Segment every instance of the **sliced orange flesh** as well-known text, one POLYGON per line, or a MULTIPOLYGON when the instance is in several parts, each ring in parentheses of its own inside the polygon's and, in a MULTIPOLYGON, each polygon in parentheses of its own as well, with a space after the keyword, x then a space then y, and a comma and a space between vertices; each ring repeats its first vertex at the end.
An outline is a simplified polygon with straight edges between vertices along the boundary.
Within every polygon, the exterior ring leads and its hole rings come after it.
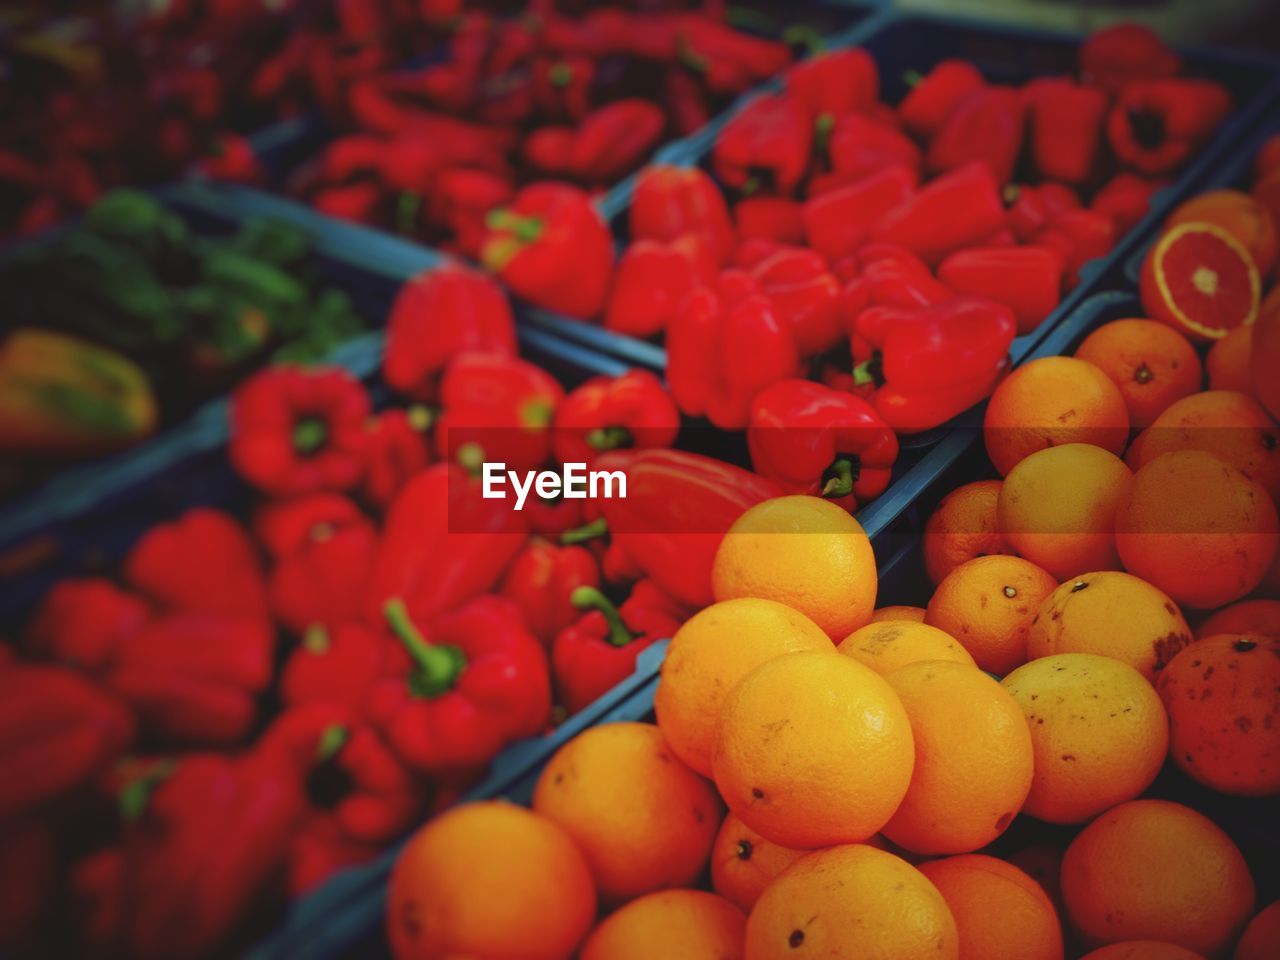
POLYGON ((1235 237, 1216 225, 1199 220, 1176 225, 1161 237, 1154 251, 1153 274, 1161 298, 1178 322, 1205 337, 1219 339, 1236 326, 1253 324, 1257 317, 1261 294, 1260 276, 1247 250, 1235 237))

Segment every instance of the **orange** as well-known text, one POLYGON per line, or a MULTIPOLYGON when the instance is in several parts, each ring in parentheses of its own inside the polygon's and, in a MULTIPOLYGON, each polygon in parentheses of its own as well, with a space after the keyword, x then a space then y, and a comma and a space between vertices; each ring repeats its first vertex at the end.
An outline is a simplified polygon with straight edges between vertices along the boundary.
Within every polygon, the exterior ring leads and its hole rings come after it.
POLYGON ((1017 554, 1047 570, 1058 582, 1088 571, 1120 569, 1114 534, 1116 507, 1132 481, 1131 471, 1119 457, 1096 446, 1073 443, 1037 451, 1024 458, 1007 475, 998 502, 998 523, 1005 540, 1017 554))
POLYGON ((745 598, 714 603, 687 620, 674 635, 662 666, 654 703, 657 723, 679 759, 708 778, 711 774, 711 752, 720 711, 729 693, 744 676, 765 661, 782 654, 804 650, 833 651, 832 642, 818 626, 798 611, 772 600, 745 598))
POLYGON ((1169 714, 1171 756, 1189 776, 1222 793, 1263 797, 1280 792, 1280 651, 1280 636, 1255 634, 1219 634, 1196 641, 1176 656, 1161 674, 1156 686, 1169 714))
POLYGON ((996 505, 1002 482, 998 480, 984 480, 968 483, 948 493, 939 503, 927 521, 923 537, 924 564, 927 575, 935 585, 957 566, 976 557, 1009 553, 997 526, 996 505))
POLYGON ((1076 357, 1093 363, 1115 383, 1125 400, 1133 427, 1144 428, 1171 403, 1200 389, 1203 373, 1200 358, 1186 337, 1164 324, 1148 319, 1133 318, 1116 320, 1105 324, 1089 335, 1074 352, 1076 357))
POLYGON ((1060 869, 1064 849, 1052 843, 1042 843, 1020 849, 1008 857, 1009 862, 1018 868, 1037 883, 1049 898, 1057 913, 1061 913, 1060 869))
POLYGON ((866 839, 881 829, 899 805, 910 781, 914 755, 910 720, 888 681, 854 659, 834 653, 791 653, 766 662, 746 676, 733 691, 722 710, 712 761, 716 784, 730 808, 743 822, 774 843, 793 848, 811 848, 866 839))
POLYGON ((1202 955, 1176 945, 1150 940, 1119 942, 1090 952, 1080 960, 1206 960, 1202 955))
POLYGON ((956 568, 939 584, 927 608, 926 623, 942 630, 959 641, 982 669, 997 674, 1004 674, 1026 661, 1028 631, 1040 604, 1057 586, 1057 580, 1045 570, 1026 560, 1010 556, 990 556, 976 558, 956 568))
POLYGON ((1197 221, 1179 224, 1163 232, 1145 259, 1140 276, 1140 293, 1144 310, 1150 318, 1166 323, 1193 340, 1208 341, 1222 338, 1233 327, 1255 323, 1262 293, 1259 272, 1245 246, 1227 231, 1211 223, 1197 221))
POLYGON ((950 634, 921 622, 903 621, 891 621, 869 624, 851 634, 838 645, 837 650, 871 668, 883 677, 908 664, 923 661, 942 660, 976 666, 973 657, 950 634))
POLYGON ((711 880, 714 891, 749 912, 764 889, 780 873, 807 852, 784 847, 772 843, 747 826, 731 811, 723 821, 711 853, 711 880))
POLYGON ((1236 239, 1248 252, 1254 264, 1265 278, 1275 264, 1277 249, 1276 227, 1268 210, 1248 194, 1238 190, 1220 189, 1203 193, 1186 201, 1174 210, 1164 225, 1166 230, 1179 224, 1199 221, 1216 225, 1236 239))
POLYGON ((673 960, 737 960, 742 954, 746 920, 744 912, 723 898, 702 890, 678 889, 651 893, 630 902, 603 920, 590 935, 579 955, 579 960, 652 960, 657 957, 673 960))
POLYGON ((1106 656, 1125 662, 1136 669, 1151 683, 1158 672, 1180 649, 1192 642, 1191 630, 1176 604, 1164 593, 1140 578, 1123 572, 1103 571, 1084 574, 1065 581, 1041 604, 1028 634, 1027 653, 1030 660, 1061 653, 1088 653, 1106 656))
POLYGON ((925 863, 918 869, 935 885, 946 901, 957 926, 961 960, 1062 960, 1064 950, 1061 926, 1053 905, 1044 891, 1033 879, 1015 866, 990 856, 968 854, 925 863))
MULTIPOLYGON (((1262 306, 1253 335, 1250 361, 1254 395, 1274 418, 1280 419, 1280 376, 1276 376, 1276 370, 1280 369, 1280 286, 1276 287, 1266 299, 1262 306)), ((1273 174, 1271 178, 1277 185, 1278 200, 1280 200, 1280 174, 1273 174)))
POLYGON ((992 678, 966 664, 934 661, 911 664, 887 676, 909 716, 915 749, 915 761, 910 784, 900 806, 882 830, 888 839, 909 851, 926 854, 966 853, 987 845, 1007 829, 1025 800, 1032 782, 1033 756, 1031 737, 1018 703, 992 678))
POLYGON ((835 642, 869 621, 875 605, 877 582, 875 559, 869 539, 860 524, 842 508, 820 497, 788 496, 766 501, 747 510, 729 529, 715 557, 712 578, 716 600, 757 597, 783 602, 810 617, 835 642))
POLYGON ((1071 357, 1047 357, 1034 360, 1015 370, 995 389, 984 418, 984 439, 991 461, 1003 477, 1022 459, 1037 450, 1069 443, 1089 443, 1119 455, 1127 442, 1130 427, 1128 410, 1124 397, 1106 373, 1087 361, 1071 357))
POLYGON ((1220 609, 1202 622, 1196 631, 1196 638, 1201 639, 1219 634, 1240 633, 1280 634, 1280 600, 1257 599, 1242 601, 1220 609))
POLYGON ((1116 511, 1117 547, 1125 568, 1168 594, 1180 605, 1209 610, 1245 597, 1261 582, 1276 555, 1278 521, 1276 508, 1264 488, 1210 453, 1190 450, 1166 453, 1149 461, 1135 473, 1133 482, 1116 511))
POLYGON ((1211 957, 1229 948, 1253 912, 1256 891, 1245 860, 1231 839, 1209 819, 1184 805, 1160 800, 1136 800, 1113 808, 1088 825, 1070 844, 1063 859, 1062 876, 1063 895, 1068 917, 1091 945, 1155 938, 1211 957))
POLYGON ((1126 459, 1135 471, 1162 454, 1180 450, 1201 450, 1213 454, 1265 488, 1273 499, 1280 499, 1280 428, 1256 400, 1243 392, 1213 390, 1197 394, 1172 404, 1134 443, 1126 459))
POLYGON ((537 781, 532 800, 532 809, 559 824, 584 852, 603 902, 618 903, 655 890, 691 885, 704 868, 722 816, 722 806, 711 785, 678 760, 655 725, 643 723, 610 723, 590 728, 569 741, 554 754, 537 781))
POLYGON ((878 608, 873 612, 870 623, 877 623, 889 621, 900 621, 923 622, 925 614, 925 608, 911 605, 892 605, 878 608))
POLYGON ((954 960, 960 957, 956 924, 942 895, 919 870, 895 855, 864 845, 837 846, 809 854, 791 866, 764 891, 748 919, 745 958, 749 960, 954 960))
POLYGON ((1209 390, 1230 390, 1253 395, 1253 379, 1250 365, 1253 335, 1256 325, 1236 327, 1225 336, 1213 343, 1205 359, 1205 368, 1208 378, 1209 390))
POLYGON ((1260 911, 1248 924, 1233 953, 1232 960, 1274 960, 1280 956, 1280 901, 1275 901, 1260 911))
POLYGON ((559 960, 573 954, 596 918, 596 893, 586 861, 567 834, 552 822, 521 807, 497 800, 457 806, 427 823, 410 838, 397 859, 388 885, 386 923, 392 954, 399 960, 427 960, 462 955, 515 960, 559 960))
POLYGON ((1008 675, 1002 683, 1023 710, 1031 735, 1035 757, 1035 774, 1023 811, 1050 823, 1080 823, 1116 804, 1137 797, 1156 779, 1169 748, 1166 712, 1155 690, 1133 667, 1114 659, 1085 653, 1067 653, 1034 660, 1008 675))

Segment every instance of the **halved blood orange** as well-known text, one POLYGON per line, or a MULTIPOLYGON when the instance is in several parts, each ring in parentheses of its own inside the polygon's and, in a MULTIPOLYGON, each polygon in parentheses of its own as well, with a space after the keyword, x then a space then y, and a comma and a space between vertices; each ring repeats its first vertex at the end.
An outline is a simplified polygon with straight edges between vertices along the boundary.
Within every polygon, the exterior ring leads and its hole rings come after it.
POLYGON ((1211 223, 1194 221, 1179 224, 1163 233, 1147 257, 1142 269, 1140 288, 1142 303, 1148 316, 1169 324, 1193 339, 1204 341, 1220 339, 1234 327, 1255 323, 1261 297, 1260 275, 1246 248, 1230 233, 1211 223))

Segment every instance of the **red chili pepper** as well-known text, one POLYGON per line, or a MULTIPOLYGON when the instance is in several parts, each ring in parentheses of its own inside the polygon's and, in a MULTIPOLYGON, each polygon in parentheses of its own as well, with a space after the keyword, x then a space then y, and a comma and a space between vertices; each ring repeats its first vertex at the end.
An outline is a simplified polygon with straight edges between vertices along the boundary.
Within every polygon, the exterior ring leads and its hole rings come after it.
POLYGON ((805 233, 808 244, 833 262, 854 252, 868 236, 872 225, 884 214, 900 205, 914 193, 918 180, 916 172, 908 166, 892 165, 878 173, 863 178, 847 186, 825 193, 806 202, 803 209, 805 233))
POLYGON ((734 218, 739 236, 744 240, 759 238, 768 238, 784 244, 802 244, 804 239, 804 224, 801 203, 791 199, 761 195, 741 199, 734 207, 734 218))
POLYGON ((308 201, 319 213, 339 219, 362 223, 374 224, 380 220, 383 203, 383 190, 378 184, 361 182, 347 185, 324 187, 311 194, 308 201))
POLYGON ((262 184, 266 180, 266 175, 250 141, 242 135, 228 131, 219 133, 211 149, 200 160, 197 165, 202 174, 216 180, 254 185, 262 184))
POLYGON ((331 536, 351 524, 359 525, 366 522, 366 518, 354 501, 340 494, 322 492, 289 499, 267 501, 256 510, 252 522, 252 530, 255 538, 274 559, 280 559, 306 546, 316 537, 331 536))
POLYGON ((521 147, 522 162, 542 178, 573 178, 573 152, 577 138, 577 130, 567 125, 542 126, 530 132, 521 147))
POLYGON ((801 248, 792 248, 778 251, 752 268, 752 274, 760 290, 768 299, 775 313, 790 326, 796 347, 802 358, 815 355, 833 347, 841 338, 839 312, 840 282, 828 271, 828 264, 821 254, 801 248))
POLYGON ((517 353, 514 321, 507 298, 491 278, 472 270, 453 266, 420 273, 402 286, 390 313, 382 373, 391 388, 431 404, 436 398, 438 377, 452 358, 462 352, 484 353, 496 356, 513 356, 517 353))
POLYGON ((821 54, 793 65, 784 76, 786 90, 805 107, 816 130, 830 130, 842 115, 867 111, 878 101, 879 91, 878 69, 875 61, 864 49, 850 47, 821 54))
POLYGON ((306 542, 279 559, 271 572, 270 587, 272 606, 278 621, 297 636, 302 636, 312 625, 332 629, 342 624, 359 620, 363 611, 367 581, 377 544, 377 535, 373 524, 362 518, 359 522, 348 523, 335 530, 322 523, 314 527, 306 542))
POLYGON ((718 267, 700 234, 687 234, 668 242, 645 239, 634 240, 625 250, 618 264, 604 320, 604 327, 632 336, 649 337, 664 331, 688 294, 695 288, 714 283, 718 267))
POLYGON ((898 114, 905 129, 916 136, 925 139, 931 138, 938 130, 956 105, 967 96, 985 85, 985 80, 977 68, 965 60, 952 59, 940 61, 924 76, 912 74, 907 77, 911 88, 898 107, 898 114))
POLYGON ((534 538, 516 557, 505 575, 498 592, 519 609, 529 630, 547 648, 559 632, 579 617, 580 613, 569 599, 578 587, 597 588, 600 584, 599 564, 592 552, 581 546, 558 546, 540 538, 534 538))
POLYGON ((1060 215, 1068 211, 1080 208, 1080 199, 1072 188, 1051 182, 1038 185, 1021 185, 1007 189, 1005 194, 1013 199, 1007 215, 1007 223, 1018 242, 1025 243, 1029 242, 1060 215))
POLYGON ((713 180, 700 169, 660 165, 647 167, 637 175, 629 216, 629 229, 632 240, 647 239, 670 242, 689 234, 702 236, 718 264, 725 265, 731 261, 737 240, 724 198, 713 180))
POLYGON ((525 628, 514 606, 498 597, 482 597, 434 620, 429 641, 402 601, 393 598, 386 603, 383 615, 413 661, 407 673, 380 681, 372 695, 370 717, 394 750, 411 769, 424 775, 470 769, 487 763, 510 741, 540 733, 550 720, 551 697, 547 661, 541 645, 525 628))
POLYGON ((555 183, 534 183, 520 190, 511 206, 491 212, 487 221, 489 229, 480 256, 487 269, 498 274, 513 292, 535 304, 577 318, 588 319, 598 316, 604 308, 613 270, 612 236, 586 194, 575 188, 555 183))
POLYGON ((705 98, 703 89, 696 76, 692 74, 679 65, 673 65, 664 73, 662 102, 675 136, 685 137, 701 129, 710 122, 712 115, 705 98))
POLYGON ((1122 92, 1131 83, 1174 76, 1181 70, 1179 59, 1149 27, 1135 23, 1121 23, 1092 32, 1081 46, 1078 58, 1081 73, 1085 80, 1114 94, 1122 92))
POLYGON ((228 515, 208 508, 193 508, 173 522, 153 526, 135 543, 124 563, 124 575, 128 584, 164 611, 228 616, 267 617, 270 608, 263 569, 255 548, 244 528, 228 515))
POLYGON ((784 94, 766 94, 756 98, 730 119, 717 138, 711 157, 712 168, 721 182, 731 189, 747 195, 762 190, 773 193, 792 194, 808 169, 814 132, 802 106, 795 98, 784 94))
POLYGON ((512 559, 525 542, 521 516, 502 501, 482 498, 480 485, 454 464, 435 464, 413 479, 394 500, 384 520, 383 533, 371 572, 366 617, 370 622, 382 622, 382 609, 388 599, 401 597, 416 620, 428 621, 493 588, 512 559))
POLYGON ((676 30, 675 42, 682 62, 702 75, 709 88, 717 93, 737 93, 756 82, 762 81, 782 71, 791 60, 791 53, 786 44, 753 36, 731 28, 705 14, 685 13, 670 18, 676 30))
POLYGON ((611 538, 605 569, 628 569, 638 576, 647 577, 677 601, 698 609, 713 602, 711 587, 711 566, 723 535, 744 511, 760 502, 783 494, 776 482, 710 457, 673 450, 613 451, 597 460, 597 470, 622 470, 627 477, 627 497, 598 500, 598 509, 611 538))
POLYGON ((929 171, 936 174, 956 169, 975 161, 986 164, 1000 184, 1011 179, 1022 145, 1025 122, 1025 106, 1020 93, 1008 86, 983 86, 967 95, 954 106, 930 140, 926 160, 929 171))
POLYGON ((1107 118, 1107 139, 1118 162, 1144 175, 1156 176, 1174 171, 1183 165, 1232 111, 1231 96, 1224 87, 1213 81, 1188 78, 1170 78, 1131 83, 1120 92, 1107 118))
POLYGON ((423 105, 419 97, 417 76, 390 73, 359 80, 351 84, 347 98, 348 107, 355 126, 364 131, 391 137, 409 135, 439 142, 453 149, 463 149, 469 152, 503 153, 512 147, 518 134, 514 128, 497 125, 488 126, 457 119, 423 105))
POLYGON ((631 98, 615 101, 594 111, 581 120, 570 150, 569 169, 577 180, 590 184, 605 184, 621 178, 638 166, 659 142, 666 127, 666 116, 660 107, 644 99, 631 98))
POLYGON ((1130 173, 1121 172, 1105 183, 1094 195, 1089 208, 1111 219, 1118 236, 1128 231, 1146 215, 1150 207, 1151 197, 1160 189, 1167 185, 1168 181, 1147 179, 1130 173))
POLYGON ((1015 315, 1019 335, 1031 332, 1056 308, 1061 295, 1063 278, 1063 260, 1057 252, 1041 246, 1024 246, 989 248, 974 248, 953 253, 938 267, 938 279, 957 294, 979 296, 1007 306, 1015 315))
POLYGON ((727 271, 722 275, 719 293, 700 288, 690 293, 667 331, 667 376, 678 407, 689 416, 706 416, 714 425, 723 429, 739 429, 746 425, 752 398, 759 389, 776 380, 795 375, 800 359, 793 328, 773 307, 769 300, 755 290, 755 280, 739 271, 727 271))
POLYGON ((640 449, 668 447, 674 442, 680 427, 679 412, 671 395, 656 375, 638 367, 618 376, 597 376, 571 391, 558 408, 554 422, 553 443, 555 457, 562 463, 592 463, 603 451, 625 448, 640 449))
POLYGON ((233 396, 228 456, 239 475, 262 491, 280 497, 322 490, 350 490, 358 484, 364 472, 367 438, 364 427, 371 405, 364 386, 343 369, 278 366, 259 372, 239 388, 233 396))
POLYGON ((903 165, 918 174, 922 165, 921 150, 913 141, 898 130, 866 114, 851 113, 840 116, 835 123, 823 152, 821 142, 818 151, 826 154, 833 177, 844 183, 853 183, 874 175, 890 166, 903 165))
POLYGON ((319 702, 334 703, 360 713, 367 707, 368 698, 376 682, 404 663, 403 650, 382 634, 361 623, 349 622, 331 629, 315 626, 307 629, 302 639, 285 660, 280 677, 280 695, 283 705, 294 706, 319 702))
POLYGON ((1042 79, 1035 82, 1024 91, 1029 101, 1028 124, 1032 159, 1041 177, 1077 185, 1084 182, 1094 171, 1101 143, 1103 122, 1109 106, 1108 94, 1097 88, 1078 84, 1069 79, 1042 79))
POLYGON ((1116 226, 1109 217, 1091 210, 1069 210, 1057 216, 1048 227, 1036 236, 1035 243, 1058 251, 1062 255, 1064 276, 1067 286, 1074 286, 1078 281, 1080 268, 1089 261, 1105 255, 1113 248, 1116 237, 1116 226))
POLYGON ((136 729, 132 715, 115 696, 99 688, 76 671, 45 664, 11 663, 0 665, 0 767, 5 773, 0 785, 0 818, 9 819, 33 810, 81 786, 114 763, 132 743, 136 729))
POLYGON ((532 69, 533 96, 541 114, 557 120, 580 121, 590 110, 590 93, 596 70, 595 61, 583 56, 536 59, 532 69))
POLYGON ((1003 224, 1005 213, 997 181, 986 163, 973 162, 954 169, 927 184, 912 196, 879 217, 872 226, 870 235, 872 239, 892 242, 907 247, 928 263, 936 263, 950 252, 980 242, 1003 224))
POLYGON ((426 435, 431 421, 431 413, 424 407, 417 406, 407 409, 388 409, 373 417, 367 426, 368 444, 365 474, 359 487, 363 500, 379 510, 384 510, 401 488, 430 462, 430 445, 426 435))

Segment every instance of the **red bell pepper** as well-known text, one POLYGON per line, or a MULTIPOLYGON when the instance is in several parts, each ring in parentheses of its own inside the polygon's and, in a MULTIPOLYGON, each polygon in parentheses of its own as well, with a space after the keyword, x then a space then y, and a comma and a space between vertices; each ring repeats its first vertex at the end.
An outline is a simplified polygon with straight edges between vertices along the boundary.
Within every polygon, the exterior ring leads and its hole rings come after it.
POLYGON ((711 121, 712 114, 698 78, 677 63, 670 66, 663 74, 662 102, 674 135, 678 137, 686 137, 701 129, 711 121))
POLYGON ((129 711, 116 697, 98 687, 76 671, 48 664, 9 663, 0 665, 0 768, 5 772, 0 781, 0 818, 17 817, 85 784, 118 760, 134 740, 135 722, 129 711))
POLYGON ((911 75, 908 79, 913 82, 911 88, 898 107, 898 115, 905 129, 916 136, 925 139, 931 138, 938 130, 956 105, 967 96, 985 85, 985 81, 979 70, 968 61, 953 59, 940 61, 924 76, 911 75))
POLYGON ((762 195, 741 199, 734 207, 734 219, 739 236, 744 240, 756 238, 766 238, 785 244, 801 244, 804 239, 804 226, 801 203, 785 198, 762 195))
POLYGON ((937 304, 949 299, 955 294, 951 289, 936 279, 923 262, 909 250, 882 243, 869 243, 860 248, 858 255, 862 265, 859 275, 847 285, 842 293, 842 309, 846 322, 854 319, 867 306, 916 307, 937 304))
POLYGON ((721 429, 739 429, 746 425, 752 398, 759 389, 776 380, 795 375, 800 358, 792 326, 755 287, 752 277, 737 271, 727 271, 721 276, 720 293, 701 288, 690 293, 667 332, 667 376, 678 407, 689 416, 704 416, 721 429))
POLYGON ((858 318, 856 333, 861 349, 855 346, 855 383, 873 381, 879 386, 873 395, 873 405, 884 421, 900 433, 917 432, 937 426, 981 400, 993 388, 1002 371, 1005 358, 1016 331, 1016 321, 1008 307, 977 297, 958 297, 941 304, 911 309, 880 307, 865 310, 858 318), (865 349, 873 351, 870 356, 863 355, 865 349))
POLYGON ((460 266, 426 271, 406 282, 398 294, 390 315, 382 371, 389 387, 428 403, 436 401, 438 377, 452 358, 462 352, 486 353, 497 356, 513 356, 517 353, 514 321, 507 298, 491 278, 460 266))
POLYGON ((287 496, 323 490, 350 490, 358 484, 364 472, 367 437, 364 426, 370 410, 370 400, 363 385, 343 369, 277 366, 256 374, 233 395, 228 453, 233 466, 242 477, 268 495, 287 496))
POLYGON ((536 470, 546 462, 551 452, 551 425, 557 407, 564 397, 564 390, 550 374, 535 365, 517 357, 465 353, 454 358, 445 371, 440 387, 441 408, 435 432, 437 453, 443 459, 459 462, 475 473, 483 461, 502 461, 512 470, 536 470))
POLYGON ((910 249, 930 264, 937 263, 950 252, 978 243, 998 229, 1004 221, 1005 213, 998 184, 987 164, 973 162, 954 169, 930 182, 912 196, 882 215, 873 223, 870 235, 872 239, 895 243, 910 249))
POLYGON ((225 131, 218 134, 211 148, 197 163, 197 168, 204 176, 220 181, 260 186, 266 180, 266 175, 249 139, 240 134, 229 131, 225 131))
POLYGON ((712 458, 673 450, 613 451, 597 460, 597 469, 622 470, 627 478, 627 498, 600 499, 597 506, 611 537, 606 568, 631 571, 636 577, 648 577, 674 599, 697 609, 712 603, 711 566, 724 533, 745 510, 766 499, 782 495, 782 488, 772 480, 712 458))
POLYGON ((340 494, 328 493, 317 493, 290 499, 267 501, 256 510, 252 520, 253 535, 272 558, 278 560, 309 544, 313 539, 331 536, 349 524, 363 524, 367 520, 353 500, 340 494))
POLYGON ((425 219, 428 226, 451 237, 449 248, 470 259, 477 261, 486 231, 485 222, 488 212, 509 202, 515 191, 509 174, 461 167, 450 167, 440 171, 435 177, 434 188, 425 199, 425 219))
POLYGON ((535 183, 521 189, 510 206, 490 212, 486 222, 489 229, 481 249, 481 260, 489 270, 498 274, 515 293, 539 306, 582 319, 594 318, 603 310, 613 270, 612 239, 605 224, 585 193, 573 187, 554 183, 535 183))
POLYGON ((1232 111, 1232 98, 1223 86, 1213 81, 1189 78, 1169 78, 1132 83, 1125 87, 1117 97, 1107 118, 1107 137, 1112 150, 1120 164, 1146 176, 1157 176, 1175 171, 1183 165, 1232 111))
POLYGON ((1131 173, 1121 172, 1105 183, 1094 195, 1088 208, 1112 219, 1117 236, 1124 234, 1145 217, 1150 207, 1151 197, 1169 181, 1144 178, 1131 173))
POLYGON ((1109 252, 1115 244, 1116 228, 1114 222, 1108 217, 1092 210, 1081 209, 1068 211, 1056 217, 1050 225, 1036 236, 1035 243, 1058 251, 1063 260, 1064 280, 1067 287, 1074 286, 1078 281, 1080 268, 1086 263, 1109 252))
POLYGON ((553 433, 553 446, 556 459, 563 463, 592 463, 601 452, 621 448, 641 449, 667 447, 676 439, 680 425, 679 412, 670 394, 656 375, 644 369, 632 369, 623 375, 594 377, 572 391, 557 409, 553 433))
POLYGON ((699 168, 658 165, 645 168, 637 175, 629 215, 629 229, 632 240, 649 239, 668 243, 692 233, 703 238, 716 262, 722 265, 730 263, 737 241, 724 198, 713 180, 699 168))
POLYGON ((782 380, 764 389, 754 400, 747 438, 754 470, 778 482, 789 493, 822 496, 839 502, 851 511, 882 493, 888 485, 898 450, 897 436, 865 400, 810 380, 782 380))
POLYGON ((369 435, 365 472, 359 491, 364 501, 379 510, 384 510, 401 488, 430 462, 430 446, 426 434, 431 422, 431 414, 425 407, 415 406, 408 409, 389 409, 373 417, 366 426, 369 435))
POLYGON ((1070 187, 1049 182, 1038 185, 1022 185, 1005 189, 1006 197, 1011 202, 1005 222, 1018 242, 1025 243, 1029 242, 1060 215, 1068 211, 1081 208, 1079 196, 1070 187))
POLYGON ((908 166, 892 165, 880 172, 808 200, 804 205, 803 212, 806 239, 809 245, 832 261, 847 256, 856 250, 870 233, 871 225, 882 215, 902 203, 913 194, 918 181, 917 173, 908 166))
POLYGON ((569 154, 569 170, 576 180, 589 184, 606 184, 625 176, 641 163, 660 141, 666 126, 666 116, 661 108, 645 99, 631 98, 615 101, 594 111, 582 119, 577 129, 569 154))
POLYGON ((1088 179, 1095 169, 1102 139, 1102 127, 1109 105, 1109 98, 1105 92, 1095 87, 1078 84, 1071 79, 1054 79, 1037 80, 1025 91, 1029 100, 1028 123, 1031 155, 1037 170, 1043 178, 1079 185, 1088 179))
MULTIPOLYGON (((743 271, 750 271, 779 252, 796 249, 792 246, 780 243, 774 239, 757 237, 745 240, 739 245, 734 258, 734 266, 743 271)), ((730 275, 737 278, 736 282, 746 282, 748 289, 755 289, 740 272, 730 275)))
POLYGON ((591 552, 582 546, 558 546, 540 538, 534 538, 514 559, 497 592, 519 609, 530 632, 548 649, 556 635, 579 616, 579 611, 570 601, 571 594, 579 587, 596 588, 600 583, 599 563, 591 552))
POLYGON ((435 464, 414 478, 393 501, 384 521, 382 538, 372 567, 366 613, 368 622, 382 623, 384 605, 391 598, 402 598, 413 617, 426 622, 495 587, 506 567, 525 542, 522 517, 503 501, 482 498, 480 486, 462 468, 451 464, 435 464))
POLYGON ((833 347, 841 338, 839 311, 840 283, 829 271, 826 260, 817 252, 800 248, 790 248, 781 250, 757 264, 751 272, 760 290, 766 296, 781 319, 790 325, 800 357, 812 356, 833 347))
POLYGON ((547 661, 542 646, 525 628, 516 609, 506 600, 490 596, 477 599, 433 621, 429 642, 417 622, 399 599, 389 599, 384 610, 385 619, 410 656, 413 665, 405 674, 386 678, 375 687, 370 704, 370 717, 392 748, 413 771, 430 775, 470 769, 487 763, 510 741, 540 733, 550 720, 551 699, 547 661))
POLYGON ((523 163, 539 177, 548 178, 570 179, 574 177, 572 155, 577 132, 569 125, 541 126, 530 133, 521 145, 521 158, 523 163))
POLYGON ((263 569, 254 545, 241 525, 225 513, 206 508, 193 508, 174 521, 152 527, 135 544, 124 561, 124 576, 129 585, 165 611, 265 619, 270 609, 263 569))
POLYGON ((922 166, 922 151, 911 139, 898 130, 866 114, 853 113, 839 116, 828 138, 825 153, 832 173, 830 178, 845 183, 855 183, 878 173, 887 167, 897 165, 905 166, 918 174, 922 166))
POLYGON ((929 171, 936 174, 960 168, 972 162, 980 162, 987 165, 998 182, 1002 184, 1010 181, 1022 146, 1025 122, 1025 105, 1019 92, 1009 87, 991 85, 979 88, 956 103, 932 137, 926 155, 926 164, 929 171))
POLYGON ((718 267, 700 234, 687 234, 670 242, 640 239, 629 244, 619 261, 604 320, 604 327, 632 336, 649 337, 664 331, 690 291, 697 287, 713 284, 718 267))
POLYGON ((532 71, 533 97, 540 113, 556 120, 579 121, 590 111, 591 88, 596 70, 595 62, 588 57, 576 55, 557 58, 541 58, 534 61, 532 71))
POLYGON ((372 523, 362 519, 335 529, 318 524, 306 542, 279 559, 271 571, 270 580, 271 603, 278 622, 300 637, 312 626, 334 629, 340 625, 360 619, 364 608, 366 584, 377 545, 377 534, 372 523))
POLYGON ((730 119, 717 138, 711 157, 712 169, 723 184, 743 194, 750 194, 761 190, 786 195, 793 193, 808 169, 814 133, 813 126, 798 99, 784 94, 765 94, 756 98, 730 119))
POLYGON ((817 129, 825 127, 829 130, 842 115, 867 111, 878 101, 879 89, 878 69, 875 61, 865 50, 850 47, 823 53, 795 64, 784 75, 786 90, 802 104, 817 129))
MULTIPOLYGON (((681 623, 664 608, 649 604, 635 589, 626 602, 616 607, 596 586, 582 586, 572 592, 571 605, 576 616, 556 634, 552 648, 552 670, 558 700, 570 715, 579 712, 633 673, 638 654, 659 639, 671 636, 681 623)), ((643 585, 657 597, 662 593, 646 581, 639 581, 637 590, 643 585)))
POLYGON ((676 31, 676 43, 684 63, 695 69, 700 69, 713 91, 735 94, 755 82, 762 81, 782 71, 791 60, 791 52, 785 43, 760 38, 732 28, 708 15, 695 13, 684 13, 671 18, 676 31), (721 76, 735 78, 736 85, 715 82, 721 76))
POLYGON ((1126 22, 1092 32, 1081 46, 1078 56, 1080 71, 1086 82, 1096 85, 1113 94, 1119 94, 1132 83, 1175 76, 1180 70, 1180 61, 1176 54, 1168 48, 1152 29, 1141 24, 1126 22))
POLYGON ((401 648, 381 633, 361 623, 351 622, 329 629, 318 626, 310 627, 285 661, 280 678, 280 699, 287 707, 313 703, 333 703, 358 713, 366 709, 370 693, 377 682, 389 673, 406 665, 401 648))
POLYGON ((941 263, 938 269, 938 279, 957 294, 981 296, 1008 307, 1014 314, 1019 335, 1031 332, 1055 309, 1061 296, 1063 277, 1063 260, 1057 252, 1041 246, 1030 245, 998 248, 973 248, 954 253, 941 263))

